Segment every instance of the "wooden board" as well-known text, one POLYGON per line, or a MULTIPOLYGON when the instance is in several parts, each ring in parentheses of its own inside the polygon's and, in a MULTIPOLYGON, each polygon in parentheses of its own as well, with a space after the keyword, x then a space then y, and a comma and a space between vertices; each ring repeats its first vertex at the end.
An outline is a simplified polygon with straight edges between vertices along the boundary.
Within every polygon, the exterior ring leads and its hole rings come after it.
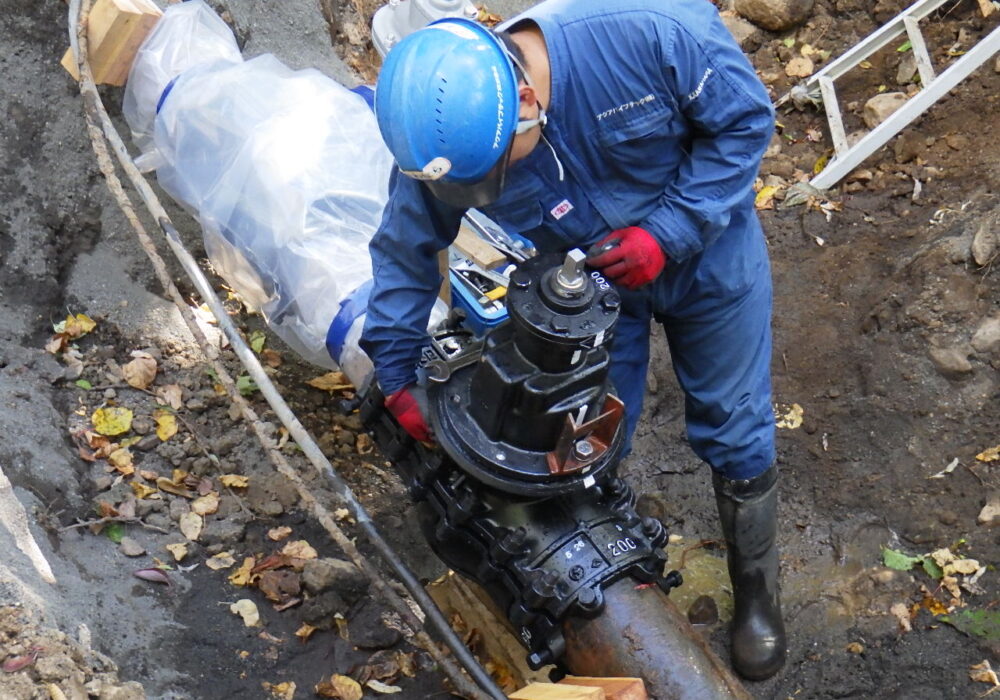
POLYGON ((645 689, 643 680, 639 678, 611 678, 568 676, 558 683, 575 686, 581 686, 598 687, 603 689, 607 700, 648 700, 648 695, 645 689))
MULTIPOLYGON (((133 61, 140 45, 155 25, 162 13, 150 0, 96 0, 88 17, 87 33, 90 65, 96 84, 124 85, 133 61)), ((69 48, 64 55, 61 64, 75 79, 79 79, 77 60, 69 48)))
POLYGON ((569 684, 533 683, 507 696, 512 700, 606 700, 605 691, 599 687, 578 686, 569 684))
POLYGON ((509 262, 506 256, 487 242, 483 238, 467 227, 462 226, 453 245, 459 252, 484 269, 491 270, 509 262))

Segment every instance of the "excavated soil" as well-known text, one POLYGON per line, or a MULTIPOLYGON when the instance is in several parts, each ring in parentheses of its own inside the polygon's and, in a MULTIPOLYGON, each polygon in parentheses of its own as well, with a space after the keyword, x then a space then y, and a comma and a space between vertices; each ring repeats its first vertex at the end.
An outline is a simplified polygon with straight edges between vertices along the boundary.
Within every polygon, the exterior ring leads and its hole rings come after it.
MULTIPOLYGON (((401 698, 448 697, 447 687, 427 657, 402 639, 393 612, 353 577, 328 573, 342 558, 236 414, 160 286, 131 229, 109 195, 84 130, 77 88, 56 63, 67 43, 64 4, 49 0, 24 11, 12 0, 0 0, 0 154, 0 260, 0 467, 12 483, 57 583, 48 584, 0 527, 0 661, 25 665, 0 675, 0 699, 54 697, 53 683, 68 697, 134 698, 159 698, 314 697, 313 686, 336 673, 398 685, 401 698), (86 432, 97 408, 130 408, 132 447, 134 475, 114 468, 86 432), (229 578, 247 557, 272 555, 294 541, 306 541, 329 566, 288 561, 264 586, 236 586, 229 578), (87 314, 97 326, 73 341, 79 355, 46 352, 55 325, 71 314, 87 314), (196 543, 180 532, 196 495, 218 493, 218 511, 206 514, 196 543), (146 392, 128 385, 121 368, 145 351, 158 369, 146 392), (155 435, 168 387, 177 387, 176 434, 164 441, 155 435), (129 482, 155 485, 158 478, 189 494, 143 498, 129 482), (249 628, 229 607, 241 598, 255 602, 263 623, 249 628), (160 563, 169 565, 169 586, 132 575, 160 563), (228 551, 233 566, 213 571, 205 562, 228 551), (184 543, 188 553, 179 561, 165 546, 184 543), (296 634, 308 623, 318 628, 305 643, 296 634), (246 475, 246 486, 222 479, 227 475, 246 475), (125 525, 92 522, 125 515, 125 525)), ((989 690, 990 684, 969 678, 974 663, 999 663, 996 630, 969 635, 944 622, 945 611, 992 611, 1000 598, 1000 537, 978 519, 985 505, 1000 496, 1000 474, 986 451, 1000 444, 1000 190, 1000 67, 993 58, 826 197, 785 208, 789 185, 807 178, 828 147, 821 113, 784 106, 759 184, 776 188, 775 200, 760 211, 770 246, 775 287, 774 395, 784 427, 779 429, 783 593, 790 636, 788 665, 774 680, 747 685, 758 698, 968 698, 989 690), (939 581, 918 566, 903 572, 883 566, 883 546, 917 557, 944 548, 984 571, 939 581)), ((676 597, 683 608, 701 591, 715 596, 724 619, 728 605, 709 475, 684 442, 683 406, 662 341, 657 341, 643 421, 624 473, 641 494, 640 509, 661 518, 675 536, 671 565, 685 561, 689 581, 676 597)), ((428 581, 443 571, 423 544, 400 483, 360 429, 349 390, 325 391, 305 384, 325 371, 303 364, 234 299, 231 318, 264 349, 273 378, 292 407, 410 565, 428 581)), ((295 66, 316 65, 346 83, 377 73, 364 31, 372 2, 288 2, 280 11, 246 0, 219 3, 247 53, 271 51, 295 66), (297 40, 270 40, 283 30, 297 40)), ((783 68, 807 46, 836 55, 900 9, 903 3, 820 0, 807 25, 783 34, 748 33, 743 44, 776 99, 794 83, 783 68)), ((926 25, 935 65, 941 70, 998 23, 965 0, 948 4, 926 25)), ((838 85, 849 133, 861 129, 863 104, 877 93, 909 89, 898 80, 906 53, 892 45, 838 85)), ((287 456, 322 502, 337 506, 251 386, 246 394, 287 456)), ((177 208, 171 210, 195 256, 203 256, 197 225, 177 208)), ((725 619, 701 628, 725 658, 725 619)), ((102 87, 105 102, 117 120, 122 90, 102 87)), ((196 295, 178 268, 171 272, 194 307, 196 295)), ((236 377, 242 373, 229 349, 219 350, 236 377)))

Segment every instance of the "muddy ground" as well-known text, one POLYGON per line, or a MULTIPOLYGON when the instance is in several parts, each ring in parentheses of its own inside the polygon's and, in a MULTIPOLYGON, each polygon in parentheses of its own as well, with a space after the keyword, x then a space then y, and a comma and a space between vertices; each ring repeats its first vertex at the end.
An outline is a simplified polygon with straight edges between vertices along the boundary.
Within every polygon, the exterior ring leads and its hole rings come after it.
MULTIPOLYGON (((287 565, 271 578, 278 601, 304 600, 279 613, 260 589, 235 586, 229 579, 246 557, 275 553, 291 542, 306 540, 323 560, 342 559, 225 399, 104 184, 82 125, 79 94, 57 63, 67 43, 64 3, 47 0, 24 12, 19 2, 0 1, 0 154, 0 258, 0 462, 57 583, 49 583, 0 527, 0 663, 26 663, 23 670, 0 673, 0 698, 50 697, 53 682, 69 697, 266 698, 269 684, 295 683, 300 699, 331 674, 372 675, 402 689, 397 698, 447 697, 447 689, 424 655, 403 642, 385 605, 334 564, 308 564, 306 577, 287 565), (95 409, 125 407, 135 414, 128 433, 135 474, 111 466, 87 430, 95 409), (97 326, 76 340, 77 361, 44 349, 67 314, 87 314, 97 326), (148 353, 158 371, 147 392, 133 389, 122 376, 135 351, 148 353), (196 496, 219 494, 218 511, 205 515, 197 543, 180 533, 196 496), (179 388, 178 432, 163 442, 156 434, 156 410, 179 388), (228 607, 244 597, 256 603, 264 626, 248 628, 228 607), (187 494, 140 498, 130 481, 155 486, 158 477, 187 494), (132 575, 159 562, 171 565, 169 586, 132 575), (126 525, 70 527, 110 516, 132 518, 126 525), (205 561, 228 551, 235 565, 215 571, 205 561), (224 484, 223 475, 247 475, 247 487, 224 484), (320 628, 304 643, 294 635, 309 623, 320 628), (188 544, 181 561, 165 546, 188 544)), ((822 117, 812 110, 779 109, 780 129, 762 169, 762 184, 778 187, 778 206, 761 210, 770 245, 775 282, 774 389, 781 417, 799 405, 802 418, 779 430, 784 598, 790 635, 789 664, 775 679, 749 686, 758 698, 966 698, 991 688, 970 678, 969 667, 985 660, 998 664, 997 637, 966 635, 941 620, 945 609, 991 611, 1000 599, 1000 537, 976 517, 1000 490, 1000 477, 985 451, 1000 444, 1000 279, 995 268, 1000 227, 1000 67, 992 60, 879 153, 827 199, 783 210, 779 199, 825 152, 822 117), (984 571, 939 581, 920 568, 898 572, 881 565, 884 545, 915 556, 947 548, 960 559, 975 559, 984 571)), ((723 619, 702 629, 724 657, 727 593, 708 474, 684 443, 682 403, 660 342, 634 454, 624 467, 647 512, 660 516, 680 540, 671 547, 675 568, 683 556, 688 583, 675 597, 683 609, 702 592, 717 599, 723 619)), ((280 390, 419 575, 430 580, 443 571, 419 539, 399 482, 361 435, 356 417, 342 413, 347 392, 327 393, 304 383, 324 371, 305 366, 268 334, 264 345, 280 390)), ((372 71, 362 19, 368 3, 229 1, 222 4, 248 56, 270 50, 294 67, 315 66, 347 84, 372 71)), ((836 54, 896 12, 903 3, 820 0, 807 25, 783 34, 748 32, 743 43, 776 98, 793 83, 783 68, 807 46, 836 54)), ((971 0, 947 4, 926 30, 939 70, 997 24, 971 0)), ((880 91, 908 90, 896 80, 904 53, 891 46, 839 86, 850 132, 860 128, 863 102, 880 91)), ((172 210, 190 246, 199 252, 198 227, 179 210, 172 210)), ((249 336, 263 323, 232 302, 233 314, 249 336)), ((104 101, 117 116, 122 90, 104 88, 104 101)), ((247 396, 283 439, 258 392, 247 396)), ((308 475, 309 469, 290 443, 282 452, 308 475)), ((192 287, 175 268, 177 285, 197 305, 192 287)), ((223 349, 224 362, 241 374, 230 352, 223 349)))

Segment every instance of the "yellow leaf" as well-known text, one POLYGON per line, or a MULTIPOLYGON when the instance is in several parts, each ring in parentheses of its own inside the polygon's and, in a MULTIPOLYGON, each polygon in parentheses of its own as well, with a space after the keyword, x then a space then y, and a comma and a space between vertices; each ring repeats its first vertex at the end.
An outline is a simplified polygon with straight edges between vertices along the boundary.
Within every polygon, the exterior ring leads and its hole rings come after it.
POLYGON ((185 543, 177 543, 175 544, 169 544, 164 547, 174 556, 175 561, 180 562, 188 555, 188 545, 185 543))
POLYGON ((817 174, 821 173, 826 166, 829 160, 829 154, 822 154, 815 162, 813 168, 813 174, 817 174))
POLYGON ((306 559, 315 559, 319 556, 314 548, 305 540, 291 541, 282 548, 281 553, 291 558, 306 559))
POLYGON ((146 485, 135 481, 132 481, 130 485, 137 498, 142 499, 146 499, 153 495, 158 493, 157 490, 146 485))
POLYGON ((272 684, 268 682, 262 682, 262 687, 269 692, 272 696, 281 700, 293 700, 296 688, 295 682, 286 681, 278 684, 272 684))
POLYGON ((78 314, 74 316, 72 315, 67 316, 63 332, 69 339, 76 339, 92 331, 98 324, 85 314, 78 314))
POLYGON ((336 700, 362 700, 363 696, 363 689, 356 681, 349 677, 337 674, 331 676, 330 680, 319 683, 315 688, 316 695, 326 698, 332 698, 336 700))
POLYGON ((299 637, 303 642, 307 641, 318 628, 308 624, 309 623, 303 623, 299 629, 295 632, 295 636, 299 637))
POLYGON ((1000 460, 1000 445, 997 445, 982 452, 976 456, 976 460, 983 462, 990 462, 1000 460))
POLYGON ((305 382, 312 387, 330 392, 347 389, 354 389, 353 385, 342 372, 333 371, 305 382))
POLYGON ((853 654, 859 654, 863 653, 865 649, 863 645, 858 642, 850 642, 846 647, 846 651, 853 654))
POLYGON ((235 562, 231 552, 227 551, 213 556, 206 561, 206 566, 213 570, 219 570, 229 568, 233 566, 235 562))
POLYGON ((131 452, 126 448, 120 448, 113 451, 108 457, 108 462, 124 475, 128 476, 134 473, 133 458, 131 452))
POLYGON ((202 516, 212 514, 217 512, 219 507, 219 494, 212 492, 194 500, 191 505, 191 510, 195 513, 202 516))
POLYGON ((756 196, 754 204, 757 209, 773 209, 773 203, 774 197, 778 190, 778 187, 769 185, 762 187, 756 196))
POLYGON ((246 557, 242 565, 236 571, 229 575, 228 579, 231 584, 235 586, 242 587, 252 584, 260 576, 251 572, 256 562, 255 557, 246 557))
POLYGON ((192 541, 197 541, 201 533, 204 523, 202 517, 196 513, 188 512, 183 514, 180 518, 179 526, 182 533, 188 539, 192 541))
POLYGON ((292 529, 287 526, 279 526, 268 531, 267 535, 269 539, 276 542, 285 539, 292 534, 292 529))
POLYGON ((186 498, 194 498, 194 493, 188 489, 178 486, 172 481, 165 477, 157 477, 156 482, 157 488, 161 491, 186 498))
POLYGON ((144 390, 150 386, 155 378, 157 371, 157 364, 155 359, 148 353, 141 351, 134 351, 132 355, 134 359, 127 363, 122 368, 122 374, 126 382, 131 386, 140 390, 144 390))
POLYGON ((858 65, 861 69, 868 70, 870 69, 874 66, 870 62, 866 60, 867 61, 861 61, 858 65))
POLYGON ((232 488, 246 488, 248 485, 248 477, 241 475, 228 474, 220 476, 220 482, 225 486, 232 488))
POLYGON ((249 599, 241 599, 230 605, 231 612, 240 616, 243 620, 246 627, 254 627, 259 625, 260 619, 258 608, 255 603, 249 599))
POLYGON ((152 414, 157 425, 156 433, 161 441, 166 441, 178 432, 176 418, 171 412, 160 409, 158 409, 152 414))
MULTIPOLYGON (((797 429, 802 425, 804 413, 804 409, 797 403, 793 403, 780 417, 777 421, 776 428, 797 429)), ((781 409, 776 405, 776 415, 781 409)))
POLYGON ((133 416, 133 412, 130 409, 122 407, 107 407, 98 409, 92 414, 91 419, 95 429, 99 433, 106 436, 112 436, 122 434, 130 430, 133 416))

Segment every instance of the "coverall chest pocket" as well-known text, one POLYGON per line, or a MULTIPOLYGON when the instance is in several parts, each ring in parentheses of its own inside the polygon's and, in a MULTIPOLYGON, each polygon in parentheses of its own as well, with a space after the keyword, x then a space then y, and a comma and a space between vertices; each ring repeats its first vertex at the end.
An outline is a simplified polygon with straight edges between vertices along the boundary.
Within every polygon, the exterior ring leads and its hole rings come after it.
POLYGON ((600 121, 594 135, 606 163, 620 178, 640 183, 662 182, 677 169, 681 156, 679 125, 673 111, 662 102, 655 102, 637 109, 606 117, 600 121))

